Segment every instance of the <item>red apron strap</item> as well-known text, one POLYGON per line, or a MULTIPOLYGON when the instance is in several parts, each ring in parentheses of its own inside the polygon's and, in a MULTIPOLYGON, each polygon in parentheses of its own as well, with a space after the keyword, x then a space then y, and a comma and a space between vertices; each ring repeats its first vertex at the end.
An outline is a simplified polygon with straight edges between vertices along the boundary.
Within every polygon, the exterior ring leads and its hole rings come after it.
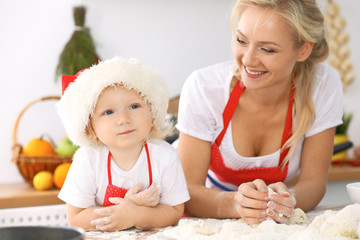
MULTIPOLYGON (((151 186, 152 182, 152 169, 151 165, 150 156, 147 143, 145 141, 145 146, 147 157, 148 168, 149 174, 149 186, 151 186)), ((111 168, 111 153, 109 150, 108 157, 108 162, 107 166, 108 174, 108 179, 109 185, 112 185, 111 168)))
POLYGON ((220 145, 225 134, 228 126, 230 122, 237 105, 239 100, 242 93, 245 88, 244 86, 240 86, 240 81, 238 80, 230 95, 229 99, 224 110, 223 115, 223 121, 224 127, 220 134, 218 136, 216 140, 217 145, 220 146, 220 145))
POLYGON ((111 169, 111 154, 109 150, 108 157, 107 169, 108 171, 108 179, 109 185, 112 185, 111 169))
POLYGON ((148 166, 149 176, 149 186, 151 186, 152 182, 152 170, 150 158, 148 147, 147 143, 145 141, 145 146, 147 157, 148 166))
POLYGON ((279 162, 279 166, 281 165, 285 158, 289 150, 289 148, 287 148, 283 150, 282 148, 283 146, 286 142, 292 135, 292 118, 293 100, 293 87, 291 90, 289 104, 287 114, 286 122, 281 142, 281 150, 279 162))

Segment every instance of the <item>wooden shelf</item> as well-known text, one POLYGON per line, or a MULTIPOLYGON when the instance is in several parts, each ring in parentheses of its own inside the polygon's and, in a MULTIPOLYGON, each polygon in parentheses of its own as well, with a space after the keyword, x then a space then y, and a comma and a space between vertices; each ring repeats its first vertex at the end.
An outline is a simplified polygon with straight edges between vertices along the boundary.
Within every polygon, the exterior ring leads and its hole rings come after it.
POLYGON ((60 204, 65 203, 58 198, 57 197, 60 190, 56 189, 45 191, 38 191, 28 184, 24 182, 22 183, 0 184, 0 209, 5 208, 25 207, 34 206, 60 204))
MULTIPOLYGON (((360 166, 353 166, 349 164, 342 164, 340 165, 331 165, 329 169, 328 180, 328 182, 334 182, 356 180, 360 181, 360 166)), ((299 177, 295 177, 295 178, 285 183, 288 185, 293 185, 297 182, 298 178, 299 177)))
POLYGON ((328 182, 329 181, 331 182, 338 181, 358 180, 360 180, 360 166, 353 166, 348 164, 344 164, 342 165, 332 165, 329 170, 328 182))

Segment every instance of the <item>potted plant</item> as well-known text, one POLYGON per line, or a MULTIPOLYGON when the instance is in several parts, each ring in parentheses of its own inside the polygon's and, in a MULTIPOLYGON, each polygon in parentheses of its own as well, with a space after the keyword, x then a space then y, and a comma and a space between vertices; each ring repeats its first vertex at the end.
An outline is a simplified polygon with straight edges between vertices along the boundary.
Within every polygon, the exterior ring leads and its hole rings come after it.
MULTIPOLYGON (((349 136, 348 138, 347 132, 348 128, 353 117, 353 114, 344 112, 342 117, 343 123, 340 125, 336 127, 336 129, 334 141, 334 145, 340 144, 349 141, 349 136)), ((347 159, 347 152, 345 149, 344 151, 334 154, 332 158, 332 161, 343 161, 347 159)))

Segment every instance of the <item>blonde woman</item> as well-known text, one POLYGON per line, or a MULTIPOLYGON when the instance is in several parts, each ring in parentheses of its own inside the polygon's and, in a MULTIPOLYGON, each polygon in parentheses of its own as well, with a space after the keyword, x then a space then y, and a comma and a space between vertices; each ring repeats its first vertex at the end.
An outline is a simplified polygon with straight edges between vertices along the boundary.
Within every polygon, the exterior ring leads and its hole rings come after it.
POLYGON ((185 213, 191 216, 222 218, 241 218, 249 224, 259 223, 269 218, 284 224, 292 214, 295 207, 308 211, 319 203, 326 190, 327 175, 333 149, 333 139, 336 126, 342 123, 342 90, 340 78, 336 71, 322 62, 328 55, 328 47, 325 37, 324 18, 314 0, 238 0, 233 9, 231 20, 233 35, 233 50, 234 60, 210 66, 193 72, 184 84, 180 99, 179 117, 177 127, 180 132, 178 151, 184 170, 191 198, 185 205, 185 213), (284 183, 298 174, 299 178, 296 184, 289 189, 284 183), (279 194, 268 197, 268 187, 279 194))

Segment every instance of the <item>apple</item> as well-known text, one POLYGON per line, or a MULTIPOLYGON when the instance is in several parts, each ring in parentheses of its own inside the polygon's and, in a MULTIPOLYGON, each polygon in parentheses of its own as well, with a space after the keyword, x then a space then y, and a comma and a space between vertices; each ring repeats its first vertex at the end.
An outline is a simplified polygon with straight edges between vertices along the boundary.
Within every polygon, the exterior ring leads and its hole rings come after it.
POLYGON ((62 138, 57 145, 56 149, 56 153, 60 156, 69 157, 69 156, 73 156, 79 147, 79 146, 73 144, 71 140, 66 136, 62 138))

